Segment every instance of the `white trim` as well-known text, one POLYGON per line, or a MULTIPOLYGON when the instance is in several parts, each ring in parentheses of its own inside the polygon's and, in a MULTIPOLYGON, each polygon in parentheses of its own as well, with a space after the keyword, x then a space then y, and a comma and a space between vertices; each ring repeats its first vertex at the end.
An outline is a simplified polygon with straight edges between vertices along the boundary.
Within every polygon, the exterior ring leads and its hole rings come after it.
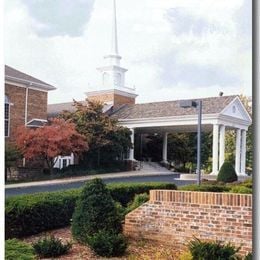
POLYGON ((48 84, 41 83, 39 83, 32 81, 23 79, 10 76, 6 75, 5 74, 5 79, 16 82, 21 83, 32 85, 36 86, 36 87, 45 89, 46 90, 54 90, 57 89, 53 86, 48 84))
POLYGON ((48 122, 48 120, 44 119, 33 118, 33 119, 27 122, 27 124, 28 124, 35 120, 36 121, 40 121, 44 123, 48 122))
POLYGON ((219 130, 220 134, 219 139, 219 169, 221 168, 225 160, 225 126, 223 125, 221 125, 219 130))
MULTIPOLYGON (((173 126, 188 125, 197 125, 197 115, 185 115, 181 116, 163 117, 144 118, 124 119, 118 119, 119 124, 128 128, 149 127, 173 126)), ((250 123, 246 121, 237 118, 233 118, 229 116, 217 114, 203 114, 202 117, 202 125, 222 124, 234 128, 239 128, 247 130, 250 123)))
POLYGON ((235 168, 237 175, 239 175, 241 171, 241 129, 236 129, 236 137, 235 141, 236 139, 235 161, 235 168))
POLYGON ((26 91, 26 92, 25 96, 26 94, 25 99, 25 126, 27 124, 28 110, 28 93, 29 91, 27 86, 26 91))
POLYGON ((218 174, 219 164, 218 151, 219 153, 219 126, 218 124, 214 124, 213 127, 213 139, 212 150, 213 148, 212 155, 212 173, 213 175, 217 175, 218 174))
MULTIPOLYGON (((6 136, 5 134, 5 138, 9 138, 10 136, 10 115, 11 115, 10 111, 10 107, 11 107, 10 103, 6 103, 4 104, 8 104, 8 120, 6 120, 4 117, 4 121, 9 121, 8 122, 8 135, 6 136)), ((4 130, 5 132, 5 127, 4 130)))
POLYGON ((48 93, 48 90, 44 90, 40 88, 29 86, 28 85, 14 82, 5 80, 5 84, 11 85, 12 86, 24 88, 28 88, 34 90, 40 91, 43 92, 48 93))
POLYGON ((39 121, 43 123, 47 123, 48 121, 44 119, 39 119, 33 118, 33 119, 29 121, 26 123, 26 127, 41 127, 43 126, 35 125, 28 125, 32 122, 35 121, 39 121))
MULTIPOLYGON (((243 114, 244 114, 245 118, 246 117, 248 118, 243 120, 250 122, 250 124, 252 123, 252 119, 250 115, 247 111, 244 105, 238 96, 233 99, 235 100, 233 100, 219 113, 223 115, 224 112, 225 114, 225 112, 227 108, 232 106, 233 104, 234 106, 234 103, 238 102, 242 109, 242 110, 239 111, 243 114)), ((224 116, 228 116, 226 115, 224 115, 224 116)), ((232 118, 234 118, 233 116, 232 118)))
MULTIPOLYGON (((97 95, 108 94, 117 94, 123 96, 134 98, 135 98, 139 95, 131 93, 123 91, 124 90, 112 89, 108 89, 110 90, 105 90, 95 91, 85 92, 85 93, 88 97, 99 96, 97 95)), ((125 86, 124 88, 126 88, 125 86)), ((129 89, 130 91, 130 88, 129 89)))
MULTIPOLYGON (((102 72, 113 70, 124 72, 126 72, 129 70, 122 67, 115 65, 109 65, 107 66, 98 67, 97 70, 102 72)), ((108 58, 109 57, 114 57, 110 55, 109 55, 104 57, 108 58)))

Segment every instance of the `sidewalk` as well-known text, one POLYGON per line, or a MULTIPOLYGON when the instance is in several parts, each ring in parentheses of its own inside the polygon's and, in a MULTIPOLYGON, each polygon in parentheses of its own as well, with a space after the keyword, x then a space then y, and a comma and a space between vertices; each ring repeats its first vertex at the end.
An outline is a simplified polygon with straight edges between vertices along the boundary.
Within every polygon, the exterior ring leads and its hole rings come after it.
MULTIPOLYGON (((90 180, 96 178, 106 179, 113 178, 127 177, 142 176, 166 175, 172 174, 170 173, 158 171, 159 172, 143 171, 130 171, 126 172, 122 172, 112 173, 100 174, 92 175, 77 177, 72 177, 61 179, 53 180, 37 181, 25 183, 11 184, 9 184, 5 185, 5 189, 22 188, 26 187, 41 186, 47 185, 64 184, 76 182, 81 182, 90 180)), ((172 172, 173 177, 176 174, 172 172)))

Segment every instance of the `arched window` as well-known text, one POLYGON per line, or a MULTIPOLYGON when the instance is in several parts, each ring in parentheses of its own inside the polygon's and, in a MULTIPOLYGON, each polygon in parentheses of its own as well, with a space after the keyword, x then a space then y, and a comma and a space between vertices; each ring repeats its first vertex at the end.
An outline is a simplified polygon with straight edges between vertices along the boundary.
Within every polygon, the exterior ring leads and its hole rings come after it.
POLYGON ((5 137, 9 137, 10 131, 10 104, 8 96, 5 95, 5 110, 4 114, 5 124, 5 137))

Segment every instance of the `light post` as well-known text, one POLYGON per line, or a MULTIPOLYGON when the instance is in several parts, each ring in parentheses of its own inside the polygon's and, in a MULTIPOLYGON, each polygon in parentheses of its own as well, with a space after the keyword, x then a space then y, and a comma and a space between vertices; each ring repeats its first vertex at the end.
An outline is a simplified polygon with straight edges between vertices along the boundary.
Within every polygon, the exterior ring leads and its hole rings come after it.
POLYGON ((185 108, 189 108, 194 107, 198 109, 198 116, 197 135, 197 167, 196 171, 197 177, 197 184, 200 185, 201 183, 201 128, 202 110, 202 101, 200 100, 196 101, 190 100, 182 100, 184 101, 180 101, 180 107, 185 108))

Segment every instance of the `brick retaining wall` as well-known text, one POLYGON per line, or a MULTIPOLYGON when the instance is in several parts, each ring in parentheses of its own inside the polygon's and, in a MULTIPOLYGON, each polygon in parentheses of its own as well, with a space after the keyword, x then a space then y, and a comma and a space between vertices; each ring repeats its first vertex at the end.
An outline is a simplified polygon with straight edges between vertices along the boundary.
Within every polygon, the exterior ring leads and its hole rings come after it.
POLYGON ((195 236, 200 239, 205 240, 219 240, 225 242, 230 242, 236 246, 242 246, 240 253, 244 254, 252 251, 252 195, 244 194, 219 193, 201 192, 152 190, 150 193, 150 200, 126 216, 124 229, 126 234, 133 237, 141 237, 162 242, 169 243, 180 249, 184 248, 185 244, 195 236))

